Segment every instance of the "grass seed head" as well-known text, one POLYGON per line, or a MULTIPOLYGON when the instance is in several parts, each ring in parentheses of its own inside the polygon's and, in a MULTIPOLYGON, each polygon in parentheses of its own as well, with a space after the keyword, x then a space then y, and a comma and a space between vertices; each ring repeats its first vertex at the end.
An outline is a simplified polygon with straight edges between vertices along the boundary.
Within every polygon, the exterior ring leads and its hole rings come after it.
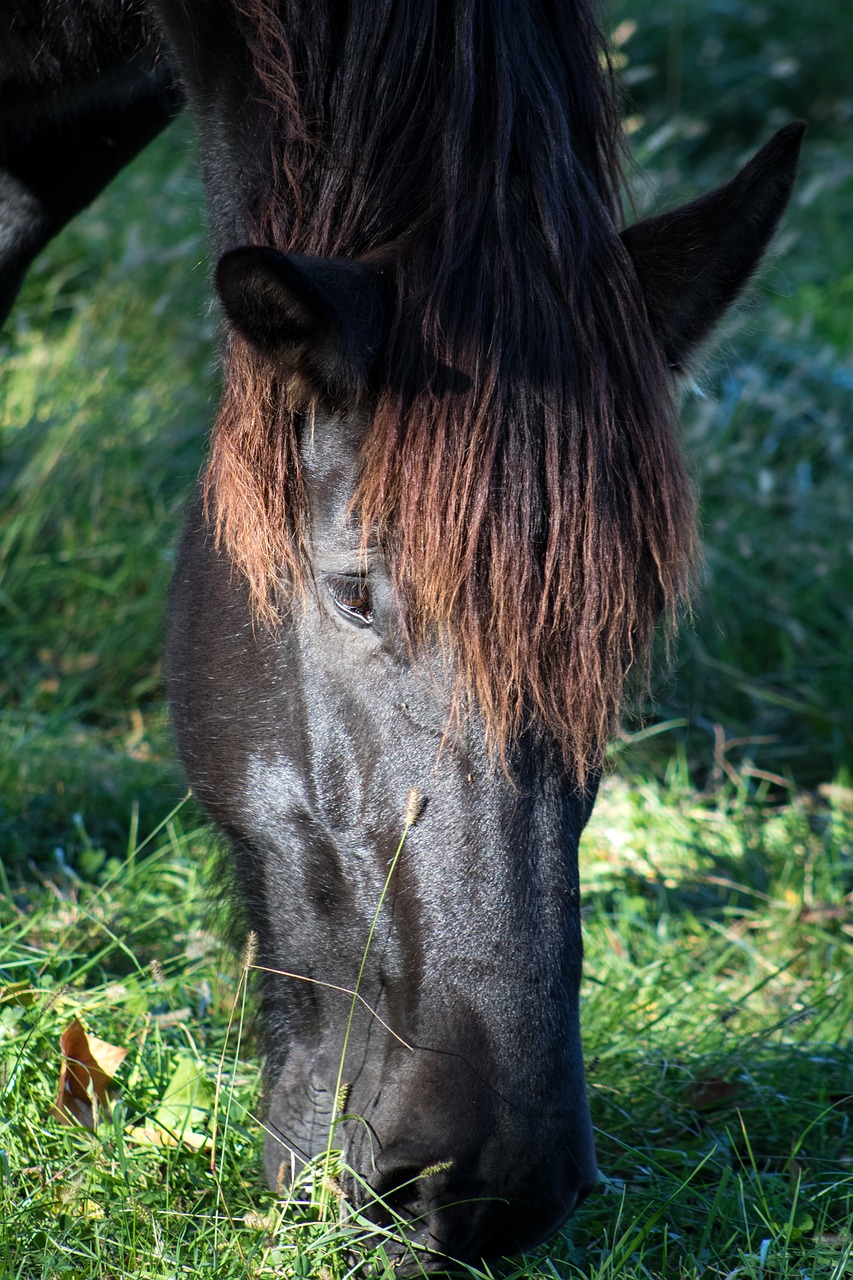
POLYGON ((404 812, 404 822, 407 827, 414 825, 420 814, 422 803, 421 792, 416 788, 412 788, 408 794, 404 812))
POLYGON ((241 958, 241 967, 245 970, 251 969, 255 965, 258 955, 259 943, 258 934, 253 930, 247 934, 241 958))
POLYGON ((335 1100, 335 1114, 339 1115, 345 1112, 347 1108, 351 1091, 351 1085, 347 1082, 342 1083, 335 1100))

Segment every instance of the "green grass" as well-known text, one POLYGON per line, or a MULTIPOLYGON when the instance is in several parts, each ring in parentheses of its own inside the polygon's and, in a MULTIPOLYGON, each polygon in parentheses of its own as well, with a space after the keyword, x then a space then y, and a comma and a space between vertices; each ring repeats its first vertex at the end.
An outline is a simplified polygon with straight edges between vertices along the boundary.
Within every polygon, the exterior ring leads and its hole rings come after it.
POLYGON ((180 515, 197 473, 213 404, 215 339, 209 314, 201 197, 185 129, 159 141, 90 212, 50 246, 34 268, 0 343, 0 809, 0 845, 5 853, 40 860, 57 844, 80 845, 69 815, 82 812, 93 835, 120 841, 127 822, 128 795, 139 798, 145 820, 157 820, 172 804, 179 782, 164 743, 160 664, 165 594, 180 515))
MULTIPOLYGON (((768 812, 730 790, 704 800, 679 782, 639 784, 611 778, 585 841, 585 1043, 604 1188, 547 1251, 501 1273, 518 1277, 843 1276, 853 1269, 853 1156, 849 1131, 853 1101, 853 926, 848 908, 853 887, 853 794, 842 788, 768 812)), ((185 806, 145 848, 102 861, 93 847, 76 867, 59 860, 50 876, 11 879, 2 917, 0 1021, 3 1102, 0 1125, 0 1262, 9 1276, 158 1277, 209 1272, 221 1276, 353 1275, 344 1249, 371 1256, 364 1223, 341 1217, 335 1189, 324 1197, 323 1160, 283 1203, 261 1186, 257 1062, 240 964, 204 927, 211 838, 186 821, 185 806), (96 1136, 62 1126, 49 1116, 60 1071, 59 1035, 74 1016, 93 1034, 130 1050, 117 1075, 118 1101, 96 1136), (215 1152, 154 1144, 139 1135, 164 1132, 188 1129, 215 1143, 215 1152), (185 1089, 165 1122, 162 1102, 181 1066, 207 1083, 191 1097, 185 1089)), ((375 1251, 371 1275, 386 1274, 375 1251)))
MULTIPOLYGON (((621 742, 582 851, 586 958, 583 1031, 604 1187, 544 1251, 492 1271, 516 1279, 838 1280, 853 1275, 853 802, 849 781, 853 745, 853 441, 850 428, 853 381, 853 166, 843 136, 850 114, 848 26, 839 3, 812 14, 792 5, 674 4, 615 13, 640 24, 623 48, 642 128, 634 137, 650 178, 637 186, 637 204, 674 202, 723 179, 783 116, 810 117, 802 178, 773 262, 685 400, 685 433, 702 493, 706 564, 699 602, 644 730, 621 742)), ((18 1279, 329 1276, 392 1275, 360 1221, 347 1217, 321 1163, 282 1201, 261 1184, 259 1068, 248 973, 212 930, 215 841, 185 792, 170 742, 160 670, 164 597, 182 510, 200 463, 217 388, 200 199, 186 128, 152 147, 36 265, 0 347, 0 1276, 18 1279), (61 1063, 59 1036, 75 1015, 99 1038, 127 1048, 111 1120, 89 1135, 51 1119, 61 1063), (185 1125, 216 1148, 151 1143, 185 1125)))

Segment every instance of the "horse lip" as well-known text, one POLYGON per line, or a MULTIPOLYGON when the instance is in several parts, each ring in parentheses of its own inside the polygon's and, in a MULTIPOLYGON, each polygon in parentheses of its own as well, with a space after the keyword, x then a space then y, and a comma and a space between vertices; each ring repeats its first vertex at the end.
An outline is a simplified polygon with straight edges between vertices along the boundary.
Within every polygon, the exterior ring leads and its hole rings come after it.
MULTIPOLYGON (((470 1275, 469 1268, 530 1252, 551 1239, 561 1229, 597 1183, 597 1169, 595 1177, 580 1187, 550 1200, 550 1214, 542 1218, 540 1202, 531 1201, 513 1206, 505 1197, 493 1197, 501 1206, 500 1213, 495 1214, 495 1203, 486 1206, 479 1197, 471 1202, 472 1218, 464 1220, 452 1211, 465 1207, 452 1196, 447 1201, 446 1194, 432 1204, 422 1203, 420 1215, 407 1222, 403 1219, 397 1222, 398 1237, 388 1239, 382 1231, 382 1243, 396 1276, 406 1280, 422 1275, 442 1274, 452 1278, 470 1275), (507 1218, 514 1219, 520 1210, 522 1217, 515 1230, 507 1230, 507 1218), (453 1215, 449 1220, 442 1217, 448 1209, 453 1215), (532 1232, 531 1221, 539 1218, 532 1232)), ((371 1206, 362 1206, 361 1214, 371 1218, 371 1206)))
MULTIPOLYGON (((413 1230, 406 1231, 406 1240, 387 1239, 383 1236, 381 1242, 396 1280, 414 1280, 418 1277, 436 1275, 461 1278, 470 1275, 469 1267, 465 1262, 442 1251, 439 1242, 434 1239, 426 1223, 413 1230)), ((374 1280, 374 1273, 364 1270, 357 1273, 364 1280, 374 1280)))
POLYGON ((447 1270, 449 1262, 454 1263, 445 1253, 437 1251, 435 1241, 427 1225, 422 1223, 416 1230, 408 1232, 406 1244, 399 1245, 400 1261, 395 1270, 395 1274, 403 1277, 419 1275, 426 1269, 428 1274, 430 1270, 447 1270))

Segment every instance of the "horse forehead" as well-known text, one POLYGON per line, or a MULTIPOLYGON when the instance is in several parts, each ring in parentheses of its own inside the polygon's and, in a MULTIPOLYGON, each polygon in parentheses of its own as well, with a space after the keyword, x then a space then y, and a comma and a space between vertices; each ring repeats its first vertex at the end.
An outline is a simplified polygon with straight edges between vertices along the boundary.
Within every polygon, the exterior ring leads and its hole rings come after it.
POLYGON ((318 412, 306 417, 301 443, 301 448, 310 512, 315 556, 322 558, 327 555, 358 554, 361 542, 361 531, 351 509, 358 474, 360 449, 368 423, 367 415, 352 416, 344 419, 318 412))

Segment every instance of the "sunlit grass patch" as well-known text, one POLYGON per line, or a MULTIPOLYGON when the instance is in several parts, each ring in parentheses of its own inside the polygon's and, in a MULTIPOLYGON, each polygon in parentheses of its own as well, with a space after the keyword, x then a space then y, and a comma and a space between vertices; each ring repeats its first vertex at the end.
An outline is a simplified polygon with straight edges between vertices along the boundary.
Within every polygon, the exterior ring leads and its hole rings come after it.
POLYGON ((252 958, 230 955, 204 927, 210 892, 212 843, 207 833, 183 826, 184 805, 148 840, 86 882, 67 864, 26 892, 14 892, 0 900, 0 1255, 4 1276, 157 1277, 185 1274, 328 1277, 339 1280, 369 1263, 372 1274, 393 1276, 383 1242, 397 1233, 372 1223, 345 1204, 337 1182, 338 1160, 333 1151, 319 1157, 275 1198, 260 1184, 259 1051, 245 991, 252 958), (109 1046, 126 1050, 107 1099, 95 1103, 94 1129, 54 1114, 63 1060, 61 1038, 72 1020, 109 1046))
MULTIPOLYGON (((68 866, 4 904, 0 950, 0 1039, 4 1093, 0 1142, 4 1152, 0 1239, 8 1275, 167 1275, 181 1257, 200 1261, 197 1214, 215 1210, 220 1192, 201 1152, 182 1142, 140 1140, 146 1128, 164 1134, 161 1109, 178 1064, 191 1061, 203 1075, 211 1075, 237 982, 233 963, 210 967, 222 948, 203 930, 200 876, 209 841, 203 833, 183 830, 176 815, 146 847, 132 846, 127 857, 86 883, 68 866), (60 1034, 75 1017, 98 1037, 129 1050, 118 1073, 111 1118, 103 1113, 96 1132, 62 1124, 51 1114, 61 1067, 60 1034)), ((258 1073, 249 1062, 228 1064, 227 1086, 254 1092, 258 1073)), ((254 1143, 254 1130, 233 1122, 229 1133, 233 1155, 254 1143)), ((229 1172, 239 1198, 254 1184, 254 1163, 249 1159, 244 1180, 236 1163, 229 1172)))
MULTIPOLYGON (((849 1129, 853 1104, 853 993, 848 980, 853 960, 853 807, 846 787, 760 811, 730 786, 711 798, 677 785, 633 784, 614 778, 608 782, 583 850, 586 965, 584 1036, 603 1183, 565 1233, 529 1259, 467 1272, 473 1277, 644 1277, 648 1276, 843 1277, 850 1260, 853 1183, 849 1129)), ((3 1096, 0 1129, 0 1256, 9 1276, 164 1277, 202 1271, 224 1276, 394 1276, 383 1234, 340 1195, 337 1163, 322 1156, 277 1198, 259 1181, 262 1125, 257 1046, 244 968, 205 928, 213 850, 209 835, 186 824, 184 806, 146 845, 99 869, 89 884, 68 866, 4 901, 0 942, 0 1054, 3 1096), (51 1117, 61 1062, 59 1035, 74 1017, 96 1036, 129 1050, 116 1075, 112 1112, 93 1134, 51 1117)))
MULTIPOLYGON (((821 802, 805 796, 777 808, 757 807, 728 787, 706 798, 683 788, 610 782, 586 836, 583 872, 587 900, 585 1043, 606 1195, 582 1212, 574 1238, 600 1258, 602 1232, 608 1249, 623 1249, 612 1211, 636 1216, 634 1251, 643 1257, 624 1258, 625 1275, 769 1275, 842 1274, 853 1245, 853 1165, 849 1129, 853 1107, 853 987, 848 980, 853 951, 853 794, 838 787, 821 802)), ((593 1275, 617 1274, 610 1256, 593 1275)))

